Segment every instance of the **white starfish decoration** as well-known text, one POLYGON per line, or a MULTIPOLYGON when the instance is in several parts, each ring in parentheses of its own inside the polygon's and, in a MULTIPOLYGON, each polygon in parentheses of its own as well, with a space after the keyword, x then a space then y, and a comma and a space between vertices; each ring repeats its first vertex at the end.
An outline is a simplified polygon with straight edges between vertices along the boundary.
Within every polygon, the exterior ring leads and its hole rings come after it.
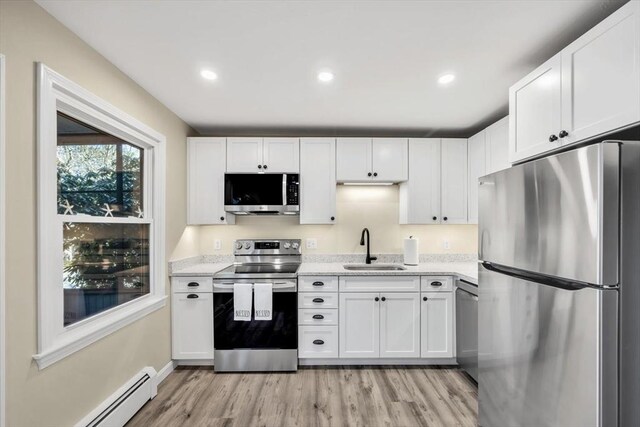
POLYGON ((143 218, 144 214, 141 208, 139 207, 138 206, 136 213, 138 214, 138 218, 143 218))
POLYGON ((73 209, 74 205, 70 205, 69 201, 65 199, 65 200, 64 204, 60 204, 59 206, 65 209, 64 211, 64 215, 73 215, 74 213, 72 209, 73 209))
POLYGON ((112 215, 113 210, 108 203, 105 203, 105 208, 102 208, 100 209, 106 212, 105 217, 113 217, 113 213, 112 215))

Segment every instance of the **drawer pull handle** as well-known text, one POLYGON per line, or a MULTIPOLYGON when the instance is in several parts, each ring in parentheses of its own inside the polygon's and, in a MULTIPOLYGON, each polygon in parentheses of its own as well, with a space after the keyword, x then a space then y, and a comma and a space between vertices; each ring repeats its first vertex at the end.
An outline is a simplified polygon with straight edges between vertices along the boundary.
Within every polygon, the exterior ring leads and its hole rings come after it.
POLYGON ((315 340, 313 342, 314 345, 324 345, 324 341, 319 339, 315 340))
POLYGON ((324 286, 324 282, 320 281, 315 281, 317 282, 313 282, 313 286, 320 287, 320 286, 324 286))
POLYGON ((312 301, 315 303, 324 303, 324 299, 322 298, 314 298, 312 301))
POLYGON ((434 281, 433 283, 432 281, 430 285, 433 286, 438 287, 442 286, 442 282, 438 281, 434 281))
POLYGON ((313 315, 313 319, 320 320, 324 319, 324 316, 320 314, 315 314, 317 315, 313 315))
POLYGON ((197 282, 191 282, 186 286, 191 287, 199 287, 199 283, 197 282))
POLYGON ((196 294, 190 294, 186 297, 189 299, 193 299, 198 298, 200 297, 196 294))

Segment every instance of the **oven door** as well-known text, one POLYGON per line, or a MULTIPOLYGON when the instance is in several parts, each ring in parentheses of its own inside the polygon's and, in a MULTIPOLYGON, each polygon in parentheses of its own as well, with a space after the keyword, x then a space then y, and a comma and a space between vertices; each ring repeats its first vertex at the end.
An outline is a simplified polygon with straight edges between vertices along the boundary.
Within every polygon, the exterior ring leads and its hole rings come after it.
MULTIPOLYGON (((289 349, 294 350, 298 347, 297 324, 297 286, 296 281, 279 281, 273 282, 273 316, 271 321, 254 320, 248 321, 234 321, 234 312, 233 282, 227 281, 223 282, 214 282, 214 349, 219 350, 252 349, 289 349)), ((236 283, 247 283, 260 282, 259 280, 237 280, 236 283)))

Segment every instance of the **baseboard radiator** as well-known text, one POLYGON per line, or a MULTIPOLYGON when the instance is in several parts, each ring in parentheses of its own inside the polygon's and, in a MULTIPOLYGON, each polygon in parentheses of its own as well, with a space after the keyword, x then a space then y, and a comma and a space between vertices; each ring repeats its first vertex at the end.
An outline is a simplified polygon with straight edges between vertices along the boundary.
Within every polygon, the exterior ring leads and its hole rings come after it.
POLYGON ((157 393, 157 372, 152 367, 146 367, 113 394, 99 406, 76 425, 76 427, 122 427, 131 419, 144 404, 155 397, 157 393))

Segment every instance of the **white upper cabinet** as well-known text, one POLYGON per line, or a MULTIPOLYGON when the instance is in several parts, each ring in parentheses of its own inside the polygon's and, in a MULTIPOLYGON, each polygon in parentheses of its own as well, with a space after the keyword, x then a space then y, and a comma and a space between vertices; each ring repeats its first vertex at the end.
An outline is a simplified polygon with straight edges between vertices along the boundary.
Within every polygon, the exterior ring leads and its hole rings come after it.
POLYGON ((397 182, 406 180, 408 176, 408 150, 407 139, 399 138, 337 138, 337 147, 336 176, 338 182, 397 182))
POLYGON ((603 21, 562 51, 562 94, 563 98, 562 129, 569 134, 564 137, 563 144, 568 144, 586 139, 640 121, 640 1, 631 1, 603 21))
POLYGON ((467 224, 467 139, 457 139, 442 139, 441 146, 441 215, 443 224, 467 224))
POLYGON ((372 163, 373 179, 386 182, 395 182, 406 181, 408 178, 408 146, 407 139, 399 138, 372 138, 372 163))
POLYGON ((362 182, 371 180, 372 175, 371 154, 371 138, 337 138, 336 174, 337 180, 341 182, 362 182))
POLYGON ((300 143, 300 224, 333 224, 336 220, 336 146, 335 138, 301 138, 300 143))
POLYGON ((298 173, 300 169, 299 164, 299 138, 264 138, 263 143, 263 168, 266 172, 289 173, 298 173))
POLYGON ((475 135, 468 139, 468 222, 474 224, 478 223, 478 178, 486 174, 486 161, 487 157, 486 142, 486 138, 487 130, 483 130, 475 135))
MULTIPOLYGON (((509 156, 509 117, 507 116, 487 127, 485 131, 485 174, 493 173, 510 167, 509 156)), ((471 158, 468 159, 471 163, 471 158)))
POLYGON ((558 54, 532 72, 509 89, 510 145, 510 161, 513 163, 562 146, 558 135, 561 124, 561 106, 562 102, 561 73, 561 58, 558 54))
POLYGON ((233 137, 229 137, 227 140, 227 166, 226 171, 232 173, 250 173, 262 171, 263 161, 263 138, 233 137))
POLYGON ((187 221, 189 225, 206 224, 235 224, 235 216, 224 211, 224 178, 226 158, 226 138, 199 137, 197 138, 188 138, 187 143, 187 221))
POLYGON ((420 299, 420 293, 399 293, 381 293, 380 316, 380 357, 385 358, 420 357, 421 349, 420 341, 421 337, 420 332, 420 312, 421 308, 420 299))
POLYGON ((227 140, 227 172, 234 173, 250 173, 259 172, 282 173, 299 173, 299 138, 262 138, 240 137, 229 137, 227 140))
POLYGON ((516 162, 540 155, 557 148, 582 141, 639 123, 640 119, 640 37, 640 1, 630 1, 533 72, 510 88, 510 162, 516 162))
POLYGON ((399 220, 401 224, 435 224, 440 223, 441 177, 441 140, 437 138, 419 138, 409 140, 409 174, 408 181, 401 184, 399 192, 400 210, 399 220))

